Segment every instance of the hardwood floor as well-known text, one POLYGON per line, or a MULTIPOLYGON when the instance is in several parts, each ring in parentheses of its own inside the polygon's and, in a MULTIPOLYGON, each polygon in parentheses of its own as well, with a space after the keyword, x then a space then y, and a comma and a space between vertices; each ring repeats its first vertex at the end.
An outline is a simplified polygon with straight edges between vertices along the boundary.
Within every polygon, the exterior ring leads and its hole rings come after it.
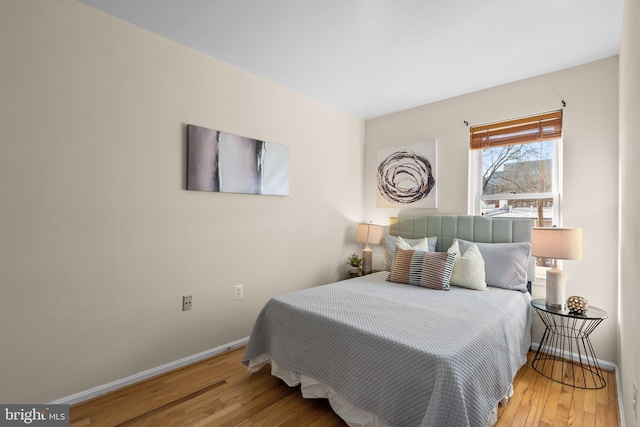
POLYGON ((503 407, 499 407, 496 427, 517 426, 574 426, 613 427, 620 426, 615 373, 610 371, 603 371, 606 383, 604 388, 596 390, 588 390, 571 387, 551 380, 541 375, 531 367, 531 362, 535 353, 529 351, 527 364, 520 369, 514 380, 514 394, 507 405, 503 407))
MULTIPOLYGON (((299 387, 291 388, 270 374, 268 365, 258 373, 250 374, 241 362, 244 347, 223 354, 73 406, 70 411, 70 426, 214 426, 218 427, 279 426, 297 427, 302 426, 322 427, 345 426, 344 422, 334 413, 325 399, 303 399, 299 387)), ((607 386, 599 390, 576 389, 547 379, 533 370, 529 364, 534 354, 529 352, 529 362, 518 373, 514 381, 514 395, 506 406, 499 408, 497 426, 576 426, 615 427, 620 425, 614 372, 605 371, 607 386)))

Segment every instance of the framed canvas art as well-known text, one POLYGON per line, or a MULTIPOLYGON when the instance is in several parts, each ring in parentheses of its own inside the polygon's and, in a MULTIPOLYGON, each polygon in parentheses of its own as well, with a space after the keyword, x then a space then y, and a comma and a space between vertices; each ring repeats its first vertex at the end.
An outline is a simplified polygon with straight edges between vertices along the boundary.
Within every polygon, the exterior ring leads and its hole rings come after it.
POLYGON ((386 148, 378 150, 377 188, 376 206, 381 208, 394 207, 433 208, 437 207, 436 155, 437 141, 433 140, 429 142, 419 143, 407 146, 386 148))
POLYGON ((289 194, 289 150, 287 146, 240 136, 212 129, 192 125, 188 125, 188 139, 187 190, 254 194, 277 195, 285 196, 289 194))

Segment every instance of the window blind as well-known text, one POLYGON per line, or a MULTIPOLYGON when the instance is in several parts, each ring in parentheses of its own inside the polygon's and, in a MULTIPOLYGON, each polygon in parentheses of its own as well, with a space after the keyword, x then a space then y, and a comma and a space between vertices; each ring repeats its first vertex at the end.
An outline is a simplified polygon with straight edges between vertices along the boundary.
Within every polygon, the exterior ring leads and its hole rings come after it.
POLYGON ((548 140, 559 139, 562 135, 562 110, 560 110, 534 116, 484 125, 471 127, 470 132, 470 147, 472 150, 536 142, 548 140))

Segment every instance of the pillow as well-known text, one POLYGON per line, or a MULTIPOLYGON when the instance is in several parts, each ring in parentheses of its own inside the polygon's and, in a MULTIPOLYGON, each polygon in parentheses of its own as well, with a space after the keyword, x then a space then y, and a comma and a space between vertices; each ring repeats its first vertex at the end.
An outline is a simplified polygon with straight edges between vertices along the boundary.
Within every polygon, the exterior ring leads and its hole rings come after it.
POLYGON ((450 290, 450 280, 455 261, 455 254, 451 254, 442 252, 426 252, 424 258, 421 275, 420 286, 426 287, 432 289, 450 290))
POLYGON ((385 253, 383 265, 383 270, 390 271, 392 266, 398 242, 403 242, 407 246, 403 245, 402 249, 417 249, 425 251, 435 251, 437 237, 432 237, 420 239, 405 239, 399 236, 385 235, 385 253), (425 240, 427 242, 426 249, 424 244, 425 240))
POLYGON ((476 244, 472 243, 462 256, 458 241, 454 241, 453 245, 448 249, 447 253, 455 253, 455 261, 450 281, 451 285, 477 290, 487 290, 487 285, 485 279, 485 264, 481 253, 476 244))
MULTIPOLYGON (((481 243, 475 242, 484 260, 485 266, 485 279, 488 286, 503 288, 527 292, 526 281, 527 283, 527 268, 529 260, 531 244, 527 242, 511 243, 481 243)), ((454 239, 459 243, 460 249, 464 254, 473 242, 458 239, 454 239)))
POLYGON ((415 281, 412 283, 410 275, 411 275, 411 266, 414 254, 416 255, 416 260, 413 272, 414 274, 418 272, 418 266, 420 266, 420 272, 421 270, 421 261, 423 261, 423 257, 424 251, 397 249, 395 256, 393 259, 393 264, 387 280, 392 282, 408 284, 417 284, 415 281))
POLYGON ((392 282, 416 285, 432 289, 445 290, 449 290, 451 274, 455 260, 455 254, 435 252, 422 251, 411 249, 406 250, 402 249, 397 249, 392 268, 387 280, 392 282))
POLYGON ((405 249, 403 250, 411 249, 423 251, 427 252, 429 249, 428 238, 416 239, 408 239, 411 243, 407 242, 406 240, 399 236, 398 236, 396 240, 396 248, 405 249))

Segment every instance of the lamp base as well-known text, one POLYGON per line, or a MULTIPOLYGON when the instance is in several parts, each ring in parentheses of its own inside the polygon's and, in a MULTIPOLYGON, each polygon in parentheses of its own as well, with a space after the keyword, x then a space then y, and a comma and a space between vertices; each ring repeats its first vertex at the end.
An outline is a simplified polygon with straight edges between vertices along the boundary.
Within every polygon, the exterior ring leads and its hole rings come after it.
POLYGON ((362 271, 363 269, 363 274, 370 274, 372 271, 372 250, 368 245, 363 249, 362 253, 363 263, 362 271))
POLYGON ((562 310, 566 310, 566 276, 564 271, 559 268, 556 262, 552 268, 546 272, 546 293, 545 306, 562 310))

